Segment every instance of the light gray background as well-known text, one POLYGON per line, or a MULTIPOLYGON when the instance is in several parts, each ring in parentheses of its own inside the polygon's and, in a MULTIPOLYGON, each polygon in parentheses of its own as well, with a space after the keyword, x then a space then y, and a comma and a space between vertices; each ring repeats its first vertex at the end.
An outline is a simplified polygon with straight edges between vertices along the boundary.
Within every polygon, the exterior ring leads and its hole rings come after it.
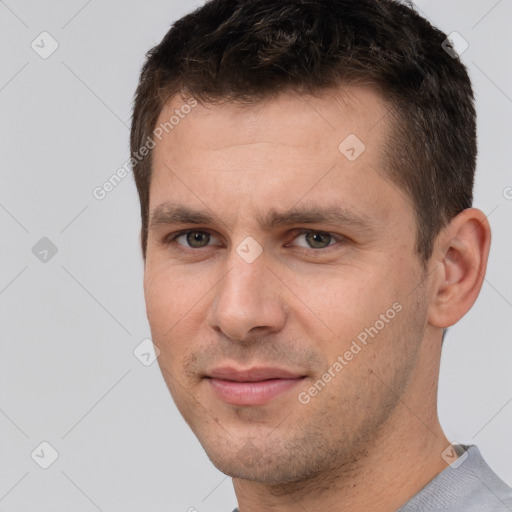
MULTIPOLYGON (((0 511, 18 511, 185 511, 194 506, 199 512, 230 511, 235 502, 230 479, 214 469, 172 403, 156 363, 146 368, 132 352, 149 334, 142 291, 142 260, 138 246, 139 208, 131 175, 100 201, 91 194, 128 160, 128 137, 132 98, 145 52, 162 38, 173 21, 199 4, 182 0, 124 1, 74 0, 70 1, 0 0, 0 138, 1 142, 0 201, 1 258, 0 263, 0 440, 0 511), (59 453, 58 459, 45 471, 30 456, 43 440, 49 442, 59 453), (60 44, 50 58, 42 59, 30 45, 45 30, 60 44), (44 263, 31 250, 42 237, 48 237, 59 251, 44 263)), ((510 64, 512 0, 427 0, 416 3, 419 9, 446 32, 458 31, 470 44, 462 59, 469 66, 476 93, 479 118, 479 154, 475 205, 488 214, 494 235, 486 283, 473 310, 447 334, 442 361, 439 404, 441 421, 450 440, 478 445, 489 464, 507 483, 512 484, 512 396, 510 320, 512 316, 511 230, 512 202, 510 159, 512 124, 512 73, 510 64)))

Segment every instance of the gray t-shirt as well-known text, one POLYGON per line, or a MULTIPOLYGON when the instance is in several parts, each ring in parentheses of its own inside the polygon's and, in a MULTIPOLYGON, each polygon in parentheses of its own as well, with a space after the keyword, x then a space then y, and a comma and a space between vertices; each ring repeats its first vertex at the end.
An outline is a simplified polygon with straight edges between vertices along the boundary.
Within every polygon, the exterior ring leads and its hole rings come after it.
MULTIPOLYGON (((476 445, 459 445, 467 452, 460 456, 458 460, 450 466, 448 466, 400 508, 395 512, 512 512, 512 489, 495 474, 485 461, 476 445)), ((238 512, 238 507, 232 511, 238 512)))

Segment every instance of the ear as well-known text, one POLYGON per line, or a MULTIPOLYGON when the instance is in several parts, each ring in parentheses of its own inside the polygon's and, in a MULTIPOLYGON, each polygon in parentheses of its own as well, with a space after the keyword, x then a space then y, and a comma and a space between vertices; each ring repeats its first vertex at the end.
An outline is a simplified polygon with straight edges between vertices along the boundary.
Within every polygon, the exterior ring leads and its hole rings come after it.
POLYGON ((456 323, 473 305, 481 289, 486 271, 491 239, 491 231, 487 218, 483 212, 475 208, 468 208, 453 218, 437 237, 432 258, 430 265, 435 275, 433 281, 432 298, 429 310, 429 323, 435 327, 446 328, 456 323))

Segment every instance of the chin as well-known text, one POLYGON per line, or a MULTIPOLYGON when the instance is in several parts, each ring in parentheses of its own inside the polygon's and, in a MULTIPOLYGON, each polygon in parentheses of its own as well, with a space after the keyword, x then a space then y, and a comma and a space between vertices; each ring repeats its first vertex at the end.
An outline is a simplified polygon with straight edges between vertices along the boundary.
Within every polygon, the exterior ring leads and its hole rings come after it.
POLYGON ((234 443, 227 443, 226 450, 220 450, 220 443, 215 443, 215 447, 203 445, 209 459, 218 470, 231 477, 246 480, 263 483, 268 485, 283 484, 302 481, 308 479, 325 470, 325 459, 321 461, 314 460, 310 457, 303 457, 296 454, 292 457, 289 450, 279 450, 274 447, 268 447, 261 449, 248 441, 237 450, 234 443))

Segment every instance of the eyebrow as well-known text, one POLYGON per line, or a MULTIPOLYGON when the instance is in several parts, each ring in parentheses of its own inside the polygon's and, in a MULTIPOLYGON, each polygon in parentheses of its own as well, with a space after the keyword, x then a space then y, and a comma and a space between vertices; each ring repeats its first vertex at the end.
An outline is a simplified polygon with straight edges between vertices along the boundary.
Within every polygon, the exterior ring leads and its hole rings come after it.
MULTIPOLYGON (((279 226, 287 226, 297 224, 328 224, 350 226, 360 229, 369 229, 377 225, 377 221, 361 213, 351 211, 341 206, 326 206, 311 205, 300 207, 294 207, 284 212, 279 212, 275 209, 270 209, 264 218, 257 216, 255 219, 262 229, 267 231, 279 226)), ((182 224, 192 224, 196 225, 203 224, 227 224, 218 217, 208 210, 201 210, 193 209, 181 204, 164 203, 155 207, 150 213, 149 230, 153 229, 161 225, 182 224)))

